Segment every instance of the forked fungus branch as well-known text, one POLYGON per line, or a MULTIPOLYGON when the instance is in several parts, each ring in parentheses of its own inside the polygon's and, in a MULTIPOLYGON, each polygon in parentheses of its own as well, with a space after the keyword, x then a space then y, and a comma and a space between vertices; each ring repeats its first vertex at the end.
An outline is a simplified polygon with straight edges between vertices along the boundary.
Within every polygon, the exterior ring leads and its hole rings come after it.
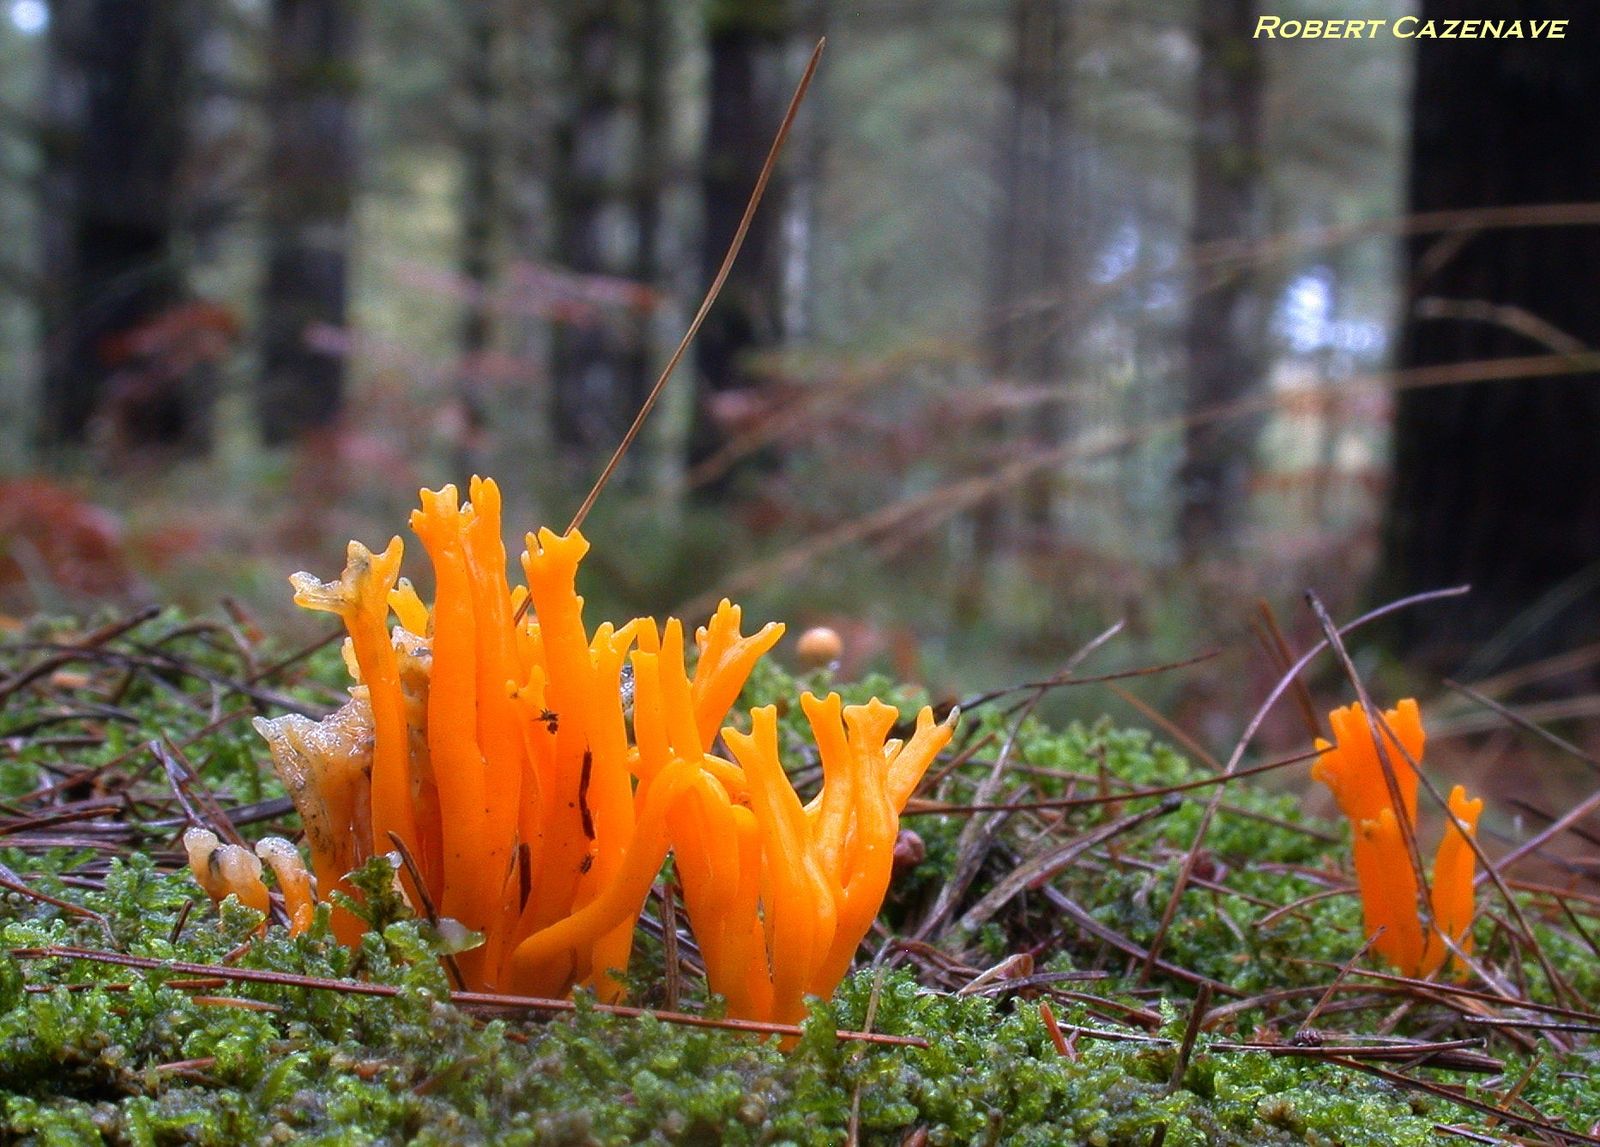
MULTIPOLYGON (((705 957, 710 983, 736 1017, 790 1022, 803 1016, 805 995, 831 995, 876 915, 888 886, 899 813, 955 726, 923 709, 908 741, 889 740, 899 711, 881 702, 844 707, 837 695, 800 699, 817 742, 825 780, 817 798, 802 806, 780 763, 776 710, 754 710, 747 733, 728 725, 728 715, 754 665, 784 633, 775 622, 744 636, 738 607, 725 601, 694 638, 698 655, 689 671, 682 623, 643 618, 586 629, 575 577, 589 544, 579 532, 528 534, 521 562, 526 588, 508 585, 498 487, 474 478, 465 504, 452 486, 424 492, 410 522, 433 564, 437 593, 430 609, 399 575, 403 546, 398 537, 377 555, 354 541, 341 579, 326 584, 303 572, 292 579, 299 605, 338 614, 347 630, 346 660, 356 681, 348 704, 320 723, 295 716, 256 721, 304 824, 319 890, 349 889, 345 874, 399 838, 416 863, 401 885, 409 898, 481 935, 482 943, 455 957, 469 987, 555 997, 585 985, 607 1002, 618 997, 639 910, 669 851, 674 854, 691 925, 705 957), (632 669, 632 713, 624 701, 624 664, 632 669), (720 732, 734 759, 712 752, 720 732)), ((190 847, 195 875, 217 900, 232 891, 257 908, 267 904, 256 857, 213 841, 190 847)), ((280 845, 264 845, 297 930, 309 923, 310 902, 280 845)), ((333 929, 347 943, 359 938, 361 921, 335 909, 333 929)))
MULTIPOLYGON (((1419 880, 1405 837, 1415 830, 1418 776, 1414 765, 1422 762, 1425 737, 1416 701, 1407 698, 1385 713, 1379 734, 1386 740, 1383 760, 1361 704, 1335 710, 1329 715, 1335 741, 1317 740, 1319 756, 1311 775, 1329 786, 1353 828, 1353 860, 1363 907, 1364 933, 1377 936, 1372 947, 1405 975, 1425 978, 1439 971, 1450 954, 1450 943, 1470 955, 1474 895, 1475 855, 1459 828, 1448 822, 1433 862, 1427 918, 1419 910, 1419 880), (1385 773, 1386 762, 1401 803, 1396 809, 1385 773)), ((1456 785, 1448 797, 1450 812, 1474 833, 1484 801, 1467 799, 1463 786, 1456 785)), ((1464 972, 1459 960, 1452 958, 1452 967, 1464 972)))

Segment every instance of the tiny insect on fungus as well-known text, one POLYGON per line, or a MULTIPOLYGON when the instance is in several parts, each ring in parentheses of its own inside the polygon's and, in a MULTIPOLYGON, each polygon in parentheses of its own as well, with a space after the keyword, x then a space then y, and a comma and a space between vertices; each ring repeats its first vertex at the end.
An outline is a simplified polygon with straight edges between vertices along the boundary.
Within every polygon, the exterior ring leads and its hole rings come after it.
MULTIPOLYGON (((476 478, 464 503, 453 487, 424 492, 410 521, 434 567, 437 594, 430 606, 398 575, 404 545, 396 537, 379 554, 352 542, 343 576, 326 584, 305 573, 292 578, 299 605, 338 614, 349 633, 345 658, 356 681, 348 704, 320 723, 293 715, 257 722, 305 827, 320 888, 350 890, 345 874, 396 839, 410 858, 400 888, 447 927, 484 938, 454 958, 467 987, 554 997, 585 984, 606 1001, 618 998, 638 914, 667 854, 675 853, 690 924, 705 955, 710 982, 736 1017, 792 1022, 803 1014, 805 995, 831 995, 878 911, 894 864, 899 812, 955 726, 924 707, 907 741, 888 739, 900 712, 880 701, 844 707, 838 695, 800 699, 821 755, 825 782, 816 798, 802 807, 779 761, 775 708, 755 709, 747 732, 726 720, 756 662, 776 645, 785 630, 776 622, 744 635, 739 607, 724 601, 690 643, 678 619, 586 627, 575 577, 589 544, 579 532, 529 534, 521 561, 526 587, 508 585, 498 486, 476 478), (720 737, 734 759, 712 752, 720 737)), ((284 844, 265 847, 297 931, 311 921, 311 882, 294 877, 284 844)), ((212 869, 261 862, 240 849, 194 868, 209 890, 222 887, 212 869)), ((352 944, 362 928, 349 912, 335 913, 335 931, 352 944)))

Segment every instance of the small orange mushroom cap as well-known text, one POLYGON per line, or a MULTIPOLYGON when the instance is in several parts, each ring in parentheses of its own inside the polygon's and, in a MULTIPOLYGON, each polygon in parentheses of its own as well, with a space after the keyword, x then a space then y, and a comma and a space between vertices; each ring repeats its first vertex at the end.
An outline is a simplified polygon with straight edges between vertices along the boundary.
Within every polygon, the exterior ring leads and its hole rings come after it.
POLYGON ((802 667, 808 669, 824 668, 837 662, 843 654, 843 642, 839 632, 827 626, 815 626, 804 631, 797 641, 796 654, 802 667))

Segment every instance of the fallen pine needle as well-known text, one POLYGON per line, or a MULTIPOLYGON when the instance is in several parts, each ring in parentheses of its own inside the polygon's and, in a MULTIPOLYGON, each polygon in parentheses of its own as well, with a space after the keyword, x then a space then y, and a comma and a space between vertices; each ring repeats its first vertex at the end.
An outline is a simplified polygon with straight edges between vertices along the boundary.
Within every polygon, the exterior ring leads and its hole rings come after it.
MULTIPOLYGON (((66 946, 11 949, 10 956, 20 960, 74 959, 151 971, 165 971, 191 976, 211 976, 219 979, 395 998, 402 990, 391 985, 309 976, 265 970, 161 960, 66 946)), ((803 1029, 800 1025, 731 1019, 724 1019, 616 1005, 594 1003, 587 1006, 598 1013, 629 1018, 651 1017, 666 1023, 770 1035, 801 1037, 803 1029)), ((580 1010, 575 1001, 477 992, 450 992, 445 999, 459 1007, 565 1013, 580 1010)), ((840 1031, 835 1034, 839 1041, 911 1047, 926 1049, 931 1045, 921 1038, 869 1032, 840 1031)))

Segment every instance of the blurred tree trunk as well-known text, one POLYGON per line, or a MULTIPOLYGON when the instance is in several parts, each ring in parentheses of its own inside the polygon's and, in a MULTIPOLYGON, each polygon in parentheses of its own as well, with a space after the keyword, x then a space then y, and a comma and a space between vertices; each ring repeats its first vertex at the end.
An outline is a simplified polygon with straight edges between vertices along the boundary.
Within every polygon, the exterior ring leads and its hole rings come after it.
POLYGON ((44 162, 42 171, 45 346, 40 438, 46 447, 79 447, 88 444, 92 428, 109 429, 122 446, 202 449, 208 444, 210 404, 193 371, 180 370, 148 347, 150 326, 181 304, 187 291, 179 249, 180 170, 185 150, 195 12, 188 3, 147 0, 59 0, 51 5, 44 162))
POLYGON ((510 416, 502 420, 497 438, 506 449, 506 461, 524 460, 523 487, 549 494, 558 475, 542 461, 553 456, 553 393, 549 373, 554 351, 546 265, 551 261, 555 231, 552 202, 557 93, 561 74, 558 18, 548 0, 508 0, 507 94, 516 129, 507 133, 506 183, 507 307, 503 340, 518 369, 501 394, 510 416))
POLYGON ((458 398, 463 422, 456 468, 459 477, 480 468, 474 447, 486 427, 487 390, 491 385, 489 357, 494 345, 494 325, 488 294, 497 276, 497 239, 503 214, 501 108, 503 95, 501 45, 507 14, 502 5, 481 0, 464 8, 466 46, 460 77, 465 90, 464 121, 458 126, 461 172, 458 224, 458 270, 468 295, 464 305, 459 336, 458 398))
MULTIPOLYGON (((632 277, 650 291, 649 305, 635 314, 635 336, 641 382, 651 386, 678 344, 705 287, 699 256, 701 193, 699 165, 706 118, 706 55, 704 13, 698 5, 681 5, 672 0, 639 0, 638 159, 632 190, 632 212, 639 232, 632 277)), ((655 525, 668 528, 680 520, 688 485, 688 441, 695 398, 692 363, 681 363, 631 451, 625 477, 649 493, 655 525)))
MULTIPOLYGON (((575 0, 562 8, 566 112, 557 129, 552 191, 556 258, 566 270, 620 280, 636 272, 642 234, 631 201, 638 154, 637 122, 628 83, 637 43, 638 0, 621 5, 600 0, 575 0)), ((588 292, 553 338, 554 433, 570 465, 583 476, 592 477, 593 464, 614 448, 643 399, 646 390, 633 316, 620 312, 628 304, 606 292, 588 292)))
POLYGON ((343 404, 345 357, 341 346, 331 345, 346 328, 349 260, 358 153, 356 99, 359 88, 358 38, 361 17, 360 0, 272 0, 268 108, 270 140, 266 177, 265 215, 266 269, 261 301, 261 358, 256 411, 263 440, 269 445, 287 444, 332 424, 343 404))
MULTIPOLYGON (((1237 551, 1244 528, 1258 437, 1264 419, 1258 415, 1215 415, 1216 409, 1257 395, 1263 384, 1266 305, 1253 263, 1247 253, 1242 259, 1218 259, 1196 269, 1187 333, 1188 366, 1184 463, 1180 469, 1179 541, 1186 561, 1237 551)), ((1192 243, 1197 249, 1224 244, 1245 249, 1261 238, 1265 220, 1263 143, 1261 105, 1263 71, 1258 42, 1253 38, 1258 0, 1209 0, 1195 7, 1199 53, 1196 85, 1192 243)))
MULTIPOLYGON (((1068 5, 1062 0, 1014 0, 1012 60, 1007 79, 1008 96, 998 168, 1000 202, 990 286, 991 318, 987 352, 994 387, 1052 390, 1066 385, 1067 312, 1070 304, 1071 258, 1069 224, 1074 207, 1068 200, 1070 142, 1068 5)), ((971 549, 957 577, 955 615, 959 624, 969 624, 981 617, 988 570, 1005 532, 1006 503, 999 495, 974 508, 971 549)), ((979 461, 987 470, 1005 453, 1050 446, 1059 438, 1063 424, 1062 404, 1047 399, 1030 408, 1025 420, 994 419, 981 439, 987 452, 979 461)), ((1051 520, 1055 475, 1047 471, 1021 490, 1020 519, 1030 532, 1045 535, 1051 520)))
MULTIPOLYGON (((655 292, 666 286, 666 267, 662 262, 662 251, 667 242, 666 199, 671 180, 667 131, 670 113, 667 68, 672 26, 666 0, 638 0, 638 151, 632 198, 635 233, 633 281, 655 292)), ((654 379, 658 335, 656 307, 637 307, 627 372, 638 381, 638 402, 643 402, 654 379)), ((631 474, 650 474, 656 470, 656 459, 648 458, 658 437, 651 435, 635 445, 631 474)))
MULTIPOLYGON (((714 276, 738 227, 799 74, 792 51, 802 20, 791 0, 712 0, 708 17, 709 83, 708 125, 702 168, 704 219, 701 266, 706 283, 714 276)), ((759 395, 766 381, 751 365, 751 356, 780 346, 786 336, 783 222, 788 211, 791 155, 776 170, 724 289, 697 338, 697 397, 689 449, 691 467, 714 457, 735 437, 740 418, 759 415, 759 395)), ((728 495, 739 473, 761 460, 746 459, 742 465, 723 468, 699 490, 713 499, 728 495)))
MULTIPOLYGON (((830 117, 826 107, 828 84, 813 84, 806 98, 806 113, 797 118, 786 144, 785 172, 786 182, 781 218, 782 334, 785 342, 807 339, 813 332, 815 310, 812 278, 818 209, 828 141, 825 129, 830 117)), ((795 0, 795 32, 789 37, 789 74, 797 82, 818 41, 826 35, 828 27, 828 0, 795 0)), ((780 116, 791 93, 785 91, 780 116)))
MULTIPOLYGON (((1532 659, 1592 636, 1600 622, 1600 452, 1594 444, 1600 421, 1600 372, 1575 357, 1570 376, 1405 390, 1397 396, 1394 473, 1380 586, 1386 597, 1471 582, 1471 596, 1399 614, 1394 633, 1405 655, 1454 669, 1470 656, 1467 674, 1483 673, 1510 656, 1532 659)), ((1569 29, 1567 39, 1418 41, 1409 204, 1414 212, 1593 200, 1600 183, 1600 80, 1591 39, 1569 29)), ((1419 237, 1409 245, 1411 309, 1401 334, 1400 365, 1408 369, 1505 357, 1595 350, 1600 341, 1600 227, 1504 228, 1419 237)), ((1525 0, 1425 0, 1422 18, 1548 18, 1544 6, 1525 0)))

